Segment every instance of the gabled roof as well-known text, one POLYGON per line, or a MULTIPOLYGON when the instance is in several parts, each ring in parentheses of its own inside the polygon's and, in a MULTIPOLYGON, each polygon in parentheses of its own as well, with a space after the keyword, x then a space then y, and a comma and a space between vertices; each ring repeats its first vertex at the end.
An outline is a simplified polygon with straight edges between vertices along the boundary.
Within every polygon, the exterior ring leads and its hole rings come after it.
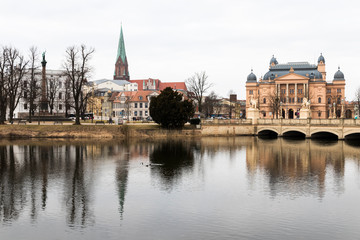
POLYGON ((187 91, 187 88, 185 82, 162 82, 164 83, 160 83, 160 85, 159 90, 163 90, 168 87, 170 87, 175 90, 182 90, 187 91))
POLYGON ((112 94, 110 98, 109 97, 108 101, 114 101, 116 97, 118 94, 118 92, 112 92, 112 94))
POLYGON ((130 97, 130 102, 148 102, 148 98, 147 97, 154 94, 154 93, 159 94, 159 91, 154 91, 149 90, 145 91, 126 91, 117 93, 117 95, 113 97, 115 98, 114 102, 120 102, 119 97, 124 96, 130 97))

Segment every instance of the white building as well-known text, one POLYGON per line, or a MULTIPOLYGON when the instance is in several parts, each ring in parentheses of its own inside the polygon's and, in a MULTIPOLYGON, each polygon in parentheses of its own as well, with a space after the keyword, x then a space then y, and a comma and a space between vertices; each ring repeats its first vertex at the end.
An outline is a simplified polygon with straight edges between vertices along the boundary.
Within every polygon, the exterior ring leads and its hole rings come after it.
MULTIPOLYGON (((66 77, 62 70, 46 70, 47 88, 47 93, 49 92, 48 90, 50 82, 52 82, 56 85, 56 89, 54 99, 53 110, 52 108, 53 115, 65 115, 65 95, 66 91, 65 86, 66 77)), ((28 116, 30 104, 29 103, 29 94, 30 72, 24 76, 23 85, 23 91, 21 92, 21 96, 18 104, 14 112, 15 118, 22 118, 28 116)), ((39 106, 38 104, 41 98, 42 70, 37 68, 35 75, 36 83, 39 89, 37 95, 37 97, 34 103, 39 106)), ((74 111, 72 110, 67 112, 70 113, 74 111)), ((47 95, 48 101, 49 99, 48 93, 47 95)), ((38 107, 36 111, 40 111, 38 107)))
POLYGON ((113 80, 105 79, 102 79, 89 82, 94 84, 94 89, 104 89, 106 88, 111 90, 112 91, 137 91, 138 89, 138 84, 136 83, 132 83, 128 81, 124 80, 113 80))

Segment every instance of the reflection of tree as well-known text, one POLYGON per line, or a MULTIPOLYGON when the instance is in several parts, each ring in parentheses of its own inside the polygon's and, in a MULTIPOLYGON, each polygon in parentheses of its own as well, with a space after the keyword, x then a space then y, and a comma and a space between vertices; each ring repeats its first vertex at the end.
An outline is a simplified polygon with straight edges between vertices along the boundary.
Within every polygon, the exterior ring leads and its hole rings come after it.
POLYGON ((0 167, 1 165, 0 172, 1 177, 0 180, 0 216, 2 221, 7 221, 18 218, 21 211, 24 208, 26 200, 26 194, 23 194, 23 187, 24 183, 23 174, 21 173, 22 169, 19 169, 16 165, 16 160, 13 146, 5 147, 7 146, 0 146, 0 167))
POLYGON ((151 170, 155 173, 160 175, 165 182, 168 187, 171 188, 174 182, 181 176, 184 171, 191 170, 194 164, 194 154, 191 148, 189 143, 182 142, 178 141, 165 141, 167 142, 162 142, 156 146, 155 146, 154 150, 150 155, 150 160, 151 164, 162 164, 160 165, 155 165, 151 170))
MULTIPOLYGON (((87 181, 84 179, 86 178, 84 170, 84 157, 85 151, 84 146, 75 146, 75 157, 73 165, 69 173, 68 177, 69 181, 67 184, 68 193, 67 199, 68 223, 72 226, 76 224, 82 225, 82 226, 86 225, 88 219, 90 214, 88 204, 89 206, 89 187, 87 181)), ((70 159, 67 159, 68 162, 70 159)))

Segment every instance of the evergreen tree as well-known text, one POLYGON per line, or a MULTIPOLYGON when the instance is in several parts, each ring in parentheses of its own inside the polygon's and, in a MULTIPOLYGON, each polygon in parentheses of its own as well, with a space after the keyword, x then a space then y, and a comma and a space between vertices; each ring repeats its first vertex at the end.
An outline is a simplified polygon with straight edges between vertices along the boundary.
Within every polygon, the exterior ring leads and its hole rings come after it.
POLYGON ((151 99, 150 106, 150 115, 154 121, 160 125, 165 128, 182 128, 187 121, 194 115, 194 108, 193 104, 191 100, 183 100, 183 95, 169 87, 162 90, 160 95, 151 99))

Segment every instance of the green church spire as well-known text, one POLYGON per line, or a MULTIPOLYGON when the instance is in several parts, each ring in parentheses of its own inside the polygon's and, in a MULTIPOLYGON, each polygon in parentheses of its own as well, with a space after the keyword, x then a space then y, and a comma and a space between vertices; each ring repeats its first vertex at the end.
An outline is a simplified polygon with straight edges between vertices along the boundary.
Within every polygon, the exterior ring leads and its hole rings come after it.
POLYGON ((115 65, 114 78, 116 80, 129 80, 130 78, 128 68, 128 64, 125 50, 125 46, 123 33, 122 24, 121 27, 120 36, 119 40, 117 54, 115 65))
POLYGON ((124 62, 125 62, 126 56, 124 40, 122 26, 121 27, 120 37, 119 39, 117 55, 116 60, 118 60, 120 56, 122 58, 120 59, 124 62))

